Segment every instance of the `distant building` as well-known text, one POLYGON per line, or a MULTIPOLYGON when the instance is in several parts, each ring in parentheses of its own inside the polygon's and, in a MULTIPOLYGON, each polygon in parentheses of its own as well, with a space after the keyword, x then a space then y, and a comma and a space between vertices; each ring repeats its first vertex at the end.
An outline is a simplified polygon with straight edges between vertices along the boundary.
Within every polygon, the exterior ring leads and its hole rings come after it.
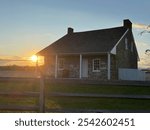
POLYGON ((64 36, 53 43, 36 54, 39 55, 44 56, 45 60, 45 73, 51 77, 58 78, 76 78, 83 79, 106 80, 112 80, 119 79, 118 74, 119 68, 137 69, 138 54, 133 35, 132 30, 132 23, 127 19, 123 21, 123 26, 112 28, 99 30, 95 30, 82 32, 74 32, 73 28, 68 28, 68 33, 64 36))

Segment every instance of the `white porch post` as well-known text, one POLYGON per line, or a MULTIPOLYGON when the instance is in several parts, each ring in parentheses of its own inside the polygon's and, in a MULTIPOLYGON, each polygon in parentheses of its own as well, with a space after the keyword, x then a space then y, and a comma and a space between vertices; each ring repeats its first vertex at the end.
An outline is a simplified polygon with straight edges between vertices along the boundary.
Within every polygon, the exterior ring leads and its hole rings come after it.
POLYGON ((82 54, 80 54, 80 68, 79 77, 81 80, 82 76, 82 54))
POLYGON ((108 80, 112 79, 111 78, 111 69, 110 71, 111 67, 111 60, 110 53, 108 53, 108 59, 107 57, 108 61, 107 63, 108 63, 107 67, 108 66, 107 70, 108 69, 107 71, 109 73, 107 74, 108 76, 108 80))
POLYGON ((58 73, 57 75, 58 71, 58 55, 56 53, 55 60, 55 78, 57 78, 57 77, 58 73))

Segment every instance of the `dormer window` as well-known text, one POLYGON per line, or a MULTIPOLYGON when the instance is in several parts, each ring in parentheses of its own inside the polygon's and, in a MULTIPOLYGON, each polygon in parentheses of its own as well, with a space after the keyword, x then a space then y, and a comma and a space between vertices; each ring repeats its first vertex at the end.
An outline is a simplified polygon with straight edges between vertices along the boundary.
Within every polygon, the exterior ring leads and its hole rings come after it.
POLYGON ((125 50, 128 50, 128 40, 129 39, 125 38, 125 50))

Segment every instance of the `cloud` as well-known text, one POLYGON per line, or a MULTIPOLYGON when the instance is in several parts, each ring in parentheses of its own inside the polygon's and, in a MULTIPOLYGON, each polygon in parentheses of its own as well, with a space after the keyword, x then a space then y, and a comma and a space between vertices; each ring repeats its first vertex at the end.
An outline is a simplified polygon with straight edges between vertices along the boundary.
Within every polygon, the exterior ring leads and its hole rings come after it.
POLYGON ((149 31, 150 31, 150 25, 141 24, 137 23, 134 23, 132 24, 133 28, 138 29, 149 31))
POLYGON ((25 60, 24 57, 14 56, 6 56, 0 55, 0 60, 11 60, 9 61, 13 60, 11 61, 16 60, 25 60))
POLYGON ((150 60, 150 56, 145 54, 143 54, 140 59, 140 60, 139 64, 138 62, 139 68, 150 68, 150 62, 149 58, 150 60))
POLYGON ((140 61, 138 63, 139 68, 150 68, 150 59, 149 61, 150 58, 150 54, 149 56, 145 54, 145 51, 150 48, 150 45, 148 43, 139 41, 136 41, 136 43, 139 55, 140 59, 140 61))
POLYGON ((6 56, 0 55, 0 66, 14 65, 28 65, 29 63, 30 62, 26 59, 28 58, 16 56, 6 56))

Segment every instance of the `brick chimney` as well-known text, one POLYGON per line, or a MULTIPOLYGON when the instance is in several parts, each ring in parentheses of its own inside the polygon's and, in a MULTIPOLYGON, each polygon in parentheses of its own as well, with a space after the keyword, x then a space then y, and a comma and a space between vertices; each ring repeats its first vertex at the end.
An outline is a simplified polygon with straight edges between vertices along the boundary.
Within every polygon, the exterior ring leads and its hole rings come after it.
POLYGON ((68 29, 68 33, 66 34, 73 34, 74 30, 73 28, 69 27, 68 29))
POLYGON ((132 29, 132 23, 129 19, 125 19, 123 22, 125 28, 132 29))

